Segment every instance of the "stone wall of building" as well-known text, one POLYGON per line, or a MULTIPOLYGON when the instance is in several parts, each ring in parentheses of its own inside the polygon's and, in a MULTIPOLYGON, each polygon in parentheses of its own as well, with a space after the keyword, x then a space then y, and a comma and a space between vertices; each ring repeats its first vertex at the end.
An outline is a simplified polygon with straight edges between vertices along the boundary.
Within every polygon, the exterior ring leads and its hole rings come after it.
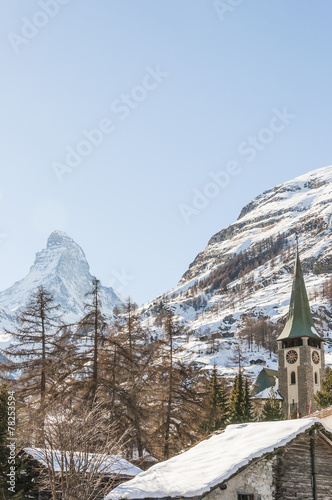
POLYGON ((325 431, 322 426, 317 426, 302 434, 282 448, 278 449, 273 453, 256 460, 218 487, 201 497, 197 497, 191 500, 236 500, 239 494, 254 495, 255 500, 292 500, 296 499, 307 500, 332 500, 332 442, 331 435, 324 435, 325 431))
POLYGON ((289 405, 288 398, 288 378, 287 369, 285 365, 285 356, 284 351, 281 347, 282 342, 278 341, 278 369, 279 393, 283 398, 282 406, 284 414, 287 418, 288 414, 288 409, 289 405))
POLYGON ((309 414, 311 404, 312 411, 317 410, 314 399, 314 394, 321 389, 321 382, 325 376, 324 348, 323 341, 321 348, 308 346, 308 338, 303 338, 303 346, 298 346, 285 348, 281 348, 282 343, 278 341, 278 360, 279 366, 278 370, 279 386, 279 393, 284 398, 282 406, 283 406, 284 415, 288 417, 289 407, 292 413, 296 408, 298 403, 300 416, 303 417, 309 414), (286 355, 289 350, 295 350, 298 354, 298 358, 296 362, 292 364, 286 363, 286 355), (317 364, 313 363, 312 355, 315 350, 319 353, 320 358, 317 364), (295 372, 296 384, 291 384, 291 373, 295 372), (317 375, 317 383, 315 383, 315 372, 317 375))
POLYGON ((300 364, 298 367, 298 378, 299 408, 300 416, 302 417, 309 414, 310 404, 310 400, 313 403, 314 386, 313 381, 313 371, 311 361, 311 349, 306 345, 299 347, 300 355, 300 364))
POLYGON ((204 496, 204 500, 236 500, 239 493, 246 494, 255 494, 259 498, 263 500, 274 500, 275 496, 275 485, 273 472, 274 470, 276 458, 274 457, 268 459, 261 459, 246 468, 227 481, 225 485, 227 488, 223 490, 217 488, 204 496))

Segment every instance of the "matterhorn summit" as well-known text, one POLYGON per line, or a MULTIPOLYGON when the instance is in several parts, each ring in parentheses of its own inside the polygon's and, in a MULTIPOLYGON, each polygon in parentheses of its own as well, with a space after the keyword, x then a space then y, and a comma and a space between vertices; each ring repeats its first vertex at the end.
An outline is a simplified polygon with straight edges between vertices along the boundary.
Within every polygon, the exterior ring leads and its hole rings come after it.
MULTIPOLYGON (((36 254, 35 260, 27 276, 10 287, 0 293, 0 329, 3 333, 4 326, 12 329, 16 311, 24 306, 31 292, 41 285, 53 294, 56 302, 60 304, 63 315, 63 319, 67 322, 74 322, 82 318, 84 311, 85 294, 91 289, 93 277, 90 273, 89 266, 82 248, 71 238, 66 233, 57 230, 51 233, 47 241, 46 248, 36 254)), ((115 305, 120 305, 122 301, 115 291, 110 287, 101 286, 103 309, 104 315, 110 315, 115 305)))

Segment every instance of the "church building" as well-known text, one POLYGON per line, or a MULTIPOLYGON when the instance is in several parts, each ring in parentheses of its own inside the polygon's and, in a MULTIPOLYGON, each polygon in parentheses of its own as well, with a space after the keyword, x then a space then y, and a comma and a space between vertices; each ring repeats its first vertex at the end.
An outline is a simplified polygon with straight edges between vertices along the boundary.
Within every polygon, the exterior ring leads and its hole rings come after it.
POLYGON ((315 393, 321 389, 321 383, 325 376, 324 341, 315 328, 307 295, 299 253, 297 252, 289 311, 286 324, 281 334, 278 338, 278 367, 279 393, 283 399, 282 403, 285 415, 287 415, 298 408, 300 417, 307 415, 316 408, 313 397, 315 393))

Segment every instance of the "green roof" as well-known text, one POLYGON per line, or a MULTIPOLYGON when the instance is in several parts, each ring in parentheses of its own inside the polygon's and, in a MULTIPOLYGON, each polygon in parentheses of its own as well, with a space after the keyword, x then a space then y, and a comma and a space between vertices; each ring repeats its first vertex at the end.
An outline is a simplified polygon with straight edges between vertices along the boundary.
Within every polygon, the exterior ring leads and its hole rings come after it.
POLYGON ((277 376, 278 378, 278 371, 271 369, 263 368, 259 374, 258 375, 254 383, 254 394, 257 394, 270 387, 274 387, 275 385, 275 380, 277 376))
POLYGON ((278 340, 282 340, 288 338, 297 338, 302 337, 321 338, 315 329, 314 324, 307 295, 299 253, 297 252, 296 262, 295 264, 293 285, 288 316, 286 324, 278 340))

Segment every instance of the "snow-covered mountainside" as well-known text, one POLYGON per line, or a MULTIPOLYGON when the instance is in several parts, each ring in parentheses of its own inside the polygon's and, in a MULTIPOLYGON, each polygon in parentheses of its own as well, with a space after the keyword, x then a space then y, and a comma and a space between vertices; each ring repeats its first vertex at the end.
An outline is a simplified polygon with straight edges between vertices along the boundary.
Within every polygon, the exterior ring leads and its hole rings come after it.
MULTIPOLYGON (((84 253, 80 246, 64 232, 54 231, 48 239, 46 248, 36 254, 35 261, 26 277, 9 288, 0 292, 0 343, 8 341, 7 336, 1 334, 5 327, 11 329, 14 325, 15 312, 25 304, 30 293, 41 284, 54 295, 55 301, 61 305, 61 309, 64 315, 64 320, 68 322, 74 322, 83 317, 85 294, 91 290, 93 277, 89 271, 89 266, 84 253)), ((110 315, 115 305, 119 305, 123 302, 112 288, 101 287, 102 295, 103 311, 106 315, 110 315)))
MULTIPOLYGON (((268 316, 275 322, 285 317, 288 311, 295 254, 296 235, 298 235, 300 252, 310 304, 320 333, 326 337, 332 336, 331 304, 321 291, 332 272, 332 166, 313 171, 269 190, 258 196, 243 208, 237 221, 213 236, 204 250, 198 254, 175 288, 160 296, 144 306, 146 313, 145 323, 152 326, 162 304, 171 307, 179 319, 188 323, 192 335, 178 342, 182 354, 207 364, 215 362, 226 370, 231 364, 229 360, 230 352, 238 341, 237 334, 246 316, 268 316), (218 333, 219 353, 205 355, 207 338, 218 333)), ((267 367, 276 368, 276 356, 269 360, 266 352, 247 353, 248 361, 258 356, 267 358, 267 367)), ((332 364, 332 353, 327 355, 327 362, 332 364)))

